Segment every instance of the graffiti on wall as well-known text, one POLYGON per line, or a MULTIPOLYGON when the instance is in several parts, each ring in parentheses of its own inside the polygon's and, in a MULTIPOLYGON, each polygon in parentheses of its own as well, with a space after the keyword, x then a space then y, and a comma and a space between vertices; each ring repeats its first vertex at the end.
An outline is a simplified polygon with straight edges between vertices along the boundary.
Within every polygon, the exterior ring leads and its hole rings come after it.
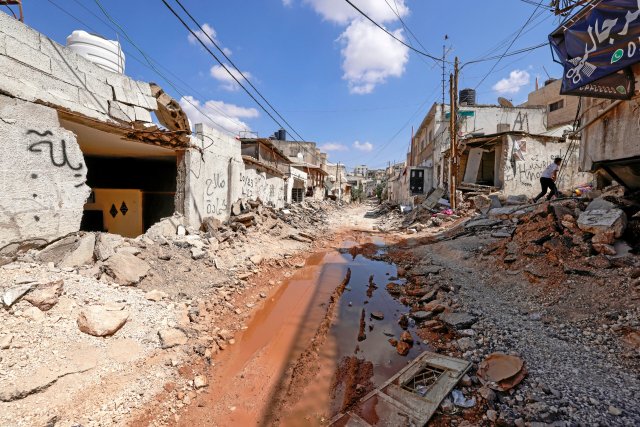
POLYGON ((216 190, 224 190, 226 186, 226 182, 221 173, 214 173, 211 178, 206 179, 205 184, 205 202, 207 215, 217 215, 215 216, 223 215, 227 212, 228 204, 226 193, 220 193, 224 197, 216 196, 216 190))
POLYGON ((563 158, 563 151, 559 150, 557 153, 551 154, 536 154, 528 156, 523 161, 516 161, 513 157, 511 163, 511 168, 505 168, 504 179, 505 183, 512 182, 518 185, 529 187, 537 186, 542 173, 553 161, 557 157, 563 158))
MULTIPOLYGON (((33 129, 29 129, 26 133, 28 135, 35 135, 39 137, 37 141, 29 144, 28 149, 29 152, 40 153, 44 150, 40 146, 47 146, 50 161, 53 166, 60 168, 66 167, 75 173, 73 174, 74 178, 82 178, 83 174, 78 172, 84 168, 82 161, 75 165, 70 162, 67 150, 66 141, 61 138, 59 145, 54 143, 52 140, 45 138, 53 136, 53 132, 49 130, 42 132, 33 129)), ((76 188, 81 187, 85 182, 83 181, 75 185, 76 188)), ((37 179, 37 174, 32 174, 31 179, 37 179)))

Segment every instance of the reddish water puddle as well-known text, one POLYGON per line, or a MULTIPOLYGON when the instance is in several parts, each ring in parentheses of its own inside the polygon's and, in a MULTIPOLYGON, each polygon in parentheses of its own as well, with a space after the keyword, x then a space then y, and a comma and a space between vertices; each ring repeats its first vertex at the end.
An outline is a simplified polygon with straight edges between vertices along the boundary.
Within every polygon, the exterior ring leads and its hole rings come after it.
MULTIPOLYGON (((317 253, 308 258, 305 266, 288 278, 254 315, 247 325, 247 329, 236 336, 236 343, 220 354, 215 361, 209 390, 181 416, 179 425, 189 426, 206 425, 260 425, 273 422, 272 414, 277 408, 278 424, 288 426, 313 425, 326 425, 328 419, 340 409, 340 402, 332 402, 332 383, 339 363, 346 356, 357 356, 373 363, 372 383, 377 387, 421 352, 418 337, 409 326, 416 343, 407 356, 400 356, 387 340, 392 337, 398 340, 403 330, 396 321, 407 309, 389 295, 385 287, 396 274, 395 265, 375 259, 379 253, 369 247, 362 251, 352 249, 359 244, 353 241, 342 243, 341 249, 317 253), (277 407, 279 393, 286 388, 291 368, 308 348, 326 314, 330 297, 345 276, 347 269, 351 269, 351 279, 335 308, 333 324, 317 352, 317 367, 309 378, 303 378, 304 388, 286 400, 283 408, 277 407), (361 313, 365 309, 366 339, 358 342, 361 313), (384 320, 376 320, 371 317, 371 312, 383 312, 384 320), (372 293, 368 282, 371 275, 377 287, 372 293)), ((383 250, 383 240, 373 240, 379 251, 383 250)), ((393 281, 402 285, 401 280, 393 281)))

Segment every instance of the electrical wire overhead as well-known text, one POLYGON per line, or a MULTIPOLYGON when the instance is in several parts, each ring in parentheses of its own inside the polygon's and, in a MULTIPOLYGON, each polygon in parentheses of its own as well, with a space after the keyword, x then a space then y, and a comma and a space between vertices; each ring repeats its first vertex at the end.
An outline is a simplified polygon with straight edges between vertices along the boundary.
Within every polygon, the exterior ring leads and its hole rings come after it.
MULTIPOLYGON (((493 71, 500 62, 508 53, 508 52, 520 36, 526 27, 527 27, 534 17, 534 16, 544 1, 545 0, 540 0, 536 7, 522 27, 520 29, 516 35, 509 44, 503 54, 499 56, 496 62, 495 62, 487 73, 475 87, 476 90, 486 79, 493 71)), ((470 63, 464 64, 466 65, 470 63)))
POLYGON ((442 63, 443 62, 442 58, 438 58, 428 53, 421 50, 417 49, 401 40, 378 23, 370 17, 363 11, 355 5, 349 0, 344 0, 364 17, 373 24, 395 40, 411 50, 412 51, 418 54, 429 58, 438 63, 442 63))

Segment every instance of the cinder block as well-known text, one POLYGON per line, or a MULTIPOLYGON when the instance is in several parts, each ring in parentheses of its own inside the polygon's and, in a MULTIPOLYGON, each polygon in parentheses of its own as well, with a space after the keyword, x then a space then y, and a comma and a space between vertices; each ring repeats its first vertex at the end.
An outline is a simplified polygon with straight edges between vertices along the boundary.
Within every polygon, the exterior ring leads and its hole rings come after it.
POLYGON ((115 85, 117 86, 113 86, 113 91, 115 99, 119 102, 127 104, 133 105, 137 104, 137 97, 135 97, 131 90, 115 85))
POLYGON ((148 122, 152 122, 152 118, 150 112, 147 110, 143 108, 138 106, 134 106, 135 116, 135 120, 137 121, 148 122))
POLYGON ((80 88, 79 91, 80 104, 85 107, 98 112, 105 116, 109 116, 109 100, 83 88, 80 88))
POLYGON ((73 67, 72 64, 58 60, 51 58, 51 73, 54 77, 77 87, 84 87, 86 84, 86 75, 78 70, 79 69, 73 67))
POLYGON ((14 18, 5 13, 0 13, 0 32, 19 40, 34 49, 39 49, 40 43, 40 33, 14 18))
POLYGON ((131 122, 135 121, 135 112, 134 108, 128 105, 114 101, 109 101, 109 115, 113 118, 123 121, 127 122, 131 122))
POLYGON ((86 76, 86 84, 84 88, 88 91, 105 100, 114 100, 114 94, 113 87, 91 76, 86 76))
POLYGON ((142 94, 149 97, 153 97, 149 83, 141 81, 132 80, 132 85, 133 87, 138 89, 142 94))
POLYGON ((51 73, 51 61, 49 57, 38 50, 31 47, 20 40, 8 37, 6 41, 6 55, 37 69, 41 70, 47 73, 51 73))
POLYGON ((0 34, 0 54, 6 54, 6 40, 7 36, 1 33, 0 34))
POLYGON ((155 98, 151 96, 147 96, 142 93, 138 93, 137 95, 138 99, 137 105, 142 107, 148 110, 152 110, 154 111, 158 109, 157 102, 155 98))

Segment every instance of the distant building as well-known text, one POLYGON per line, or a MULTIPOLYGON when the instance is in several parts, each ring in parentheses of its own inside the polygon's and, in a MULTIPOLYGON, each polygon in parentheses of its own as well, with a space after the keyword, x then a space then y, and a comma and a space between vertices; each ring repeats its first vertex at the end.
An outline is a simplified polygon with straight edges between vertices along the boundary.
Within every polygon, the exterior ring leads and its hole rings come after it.
POLYGON ((365 177, 367 176, 368 168, 366 165, 358 165, 360 166, 356 166, 354 169, 353 175, 365 177))

